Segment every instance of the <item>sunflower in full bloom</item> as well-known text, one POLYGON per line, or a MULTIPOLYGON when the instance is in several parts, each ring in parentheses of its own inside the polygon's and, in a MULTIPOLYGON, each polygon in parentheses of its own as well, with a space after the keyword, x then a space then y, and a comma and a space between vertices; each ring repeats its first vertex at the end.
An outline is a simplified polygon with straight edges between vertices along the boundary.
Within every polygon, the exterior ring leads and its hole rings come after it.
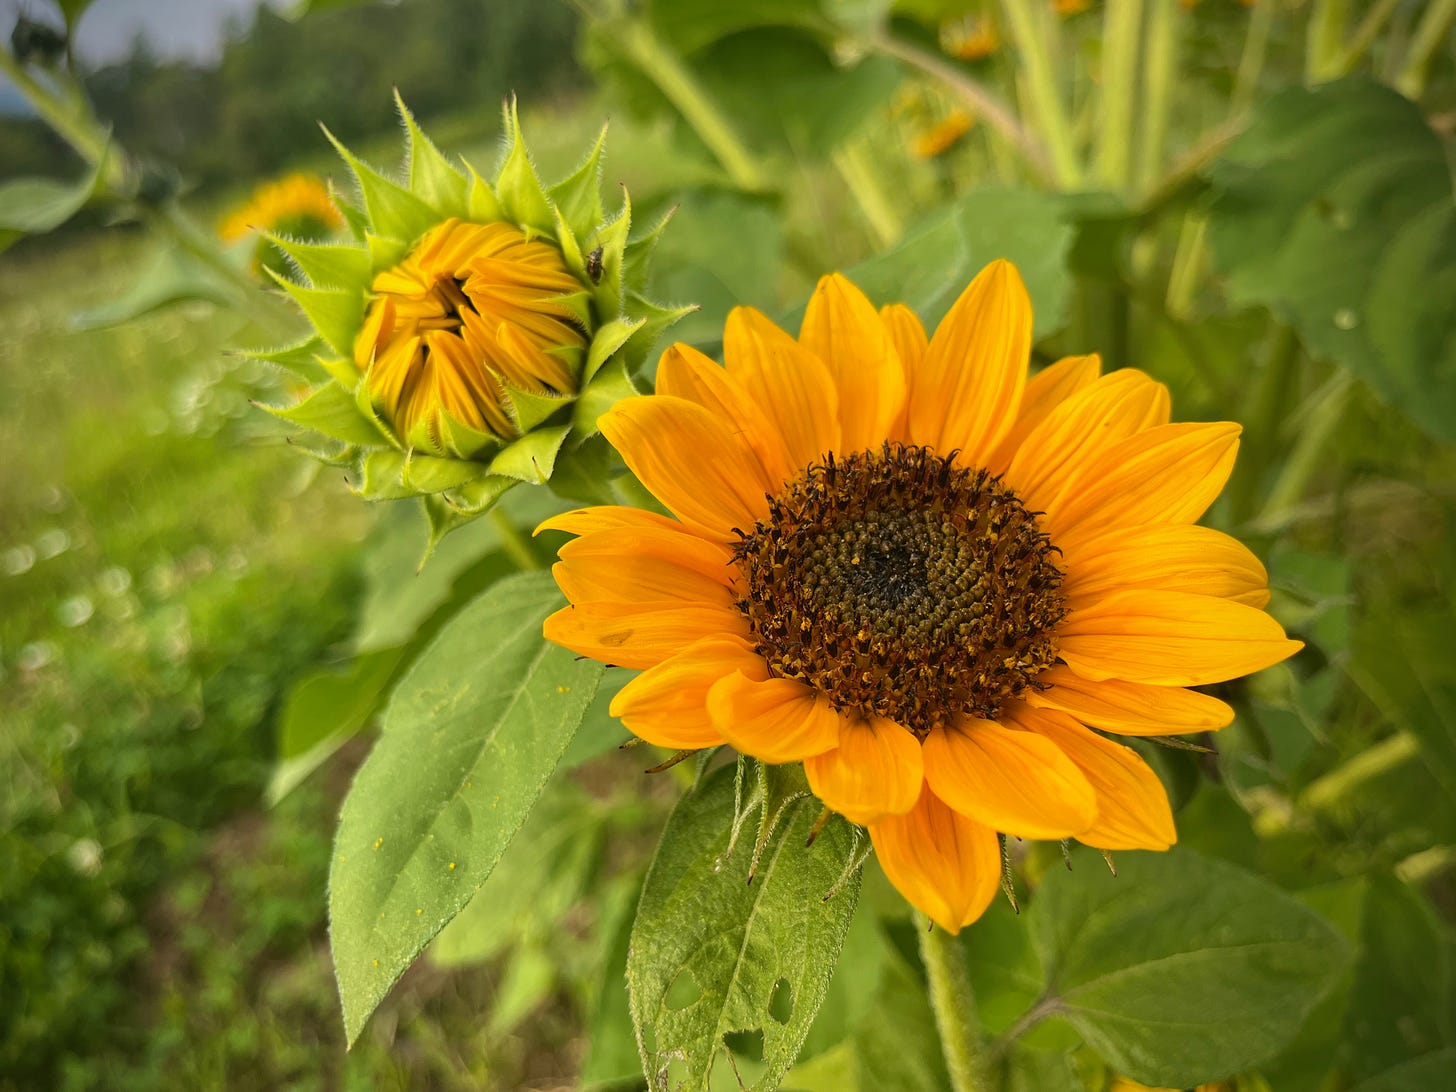
POLYGON ((1235 539, 1196 524, 1231 472, 1240 430, 1234 423, 1171 423, 1167 389, 1136 369, 1101 374, 1096 356, 1065 358, 1027 380, 1032 308, 1016 269, 999 261, 980 273, 930 337, 902 304, 879 311, 842 275, 820 281, 796 341, 751 308, 732 312, 724 336, 725 368, 683 344, 662 355, 655 395, 621 401, 598 425, 670 516, 618 506, 568 511, 542 526, 573 533, 553 571, 570 604, 547 619, 546 636, 579 654, 643 672, 621 689, 610 710, 637 736, 668 749, 698 749, 725 743, 766 763, 803 762, 809 788, 830 809, 867 828, 885 873, 908 900, 952 933, 983 913, 1002 877, 998 836, 1077 840, 1103 849, 1167 849, 1177 838, 1165 789, 1151 769, 1115 736, 1195 733, 1229 724, 1231 707, 1193 688, 1279 663, 1300 648, 1265 611, 1268 578, 1260 562, 1235 539))
POLYGON ((287 270, 286 256, 265 237, 270 234, 306 241, 319 241, 341 232, 345 226, 344 217, 334 202, 324 181, 316 175, 304 172, 295 172, 258 186, 245 202, 227 215, 219 224, 218 235, 224 242, 237 243, 250 238, 255 242, 253 265, 258 272, 267 267, 279 273, 287 270))

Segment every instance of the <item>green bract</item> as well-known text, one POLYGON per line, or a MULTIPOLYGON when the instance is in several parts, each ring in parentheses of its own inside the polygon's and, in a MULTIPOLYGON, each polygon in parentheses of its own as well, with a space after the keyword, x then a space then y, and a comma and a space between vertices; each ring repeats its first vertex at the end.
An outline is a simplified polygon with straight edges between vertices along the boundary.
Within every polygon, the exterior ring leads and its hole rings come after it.
POLYGON ((274 276, 305 313, 314 329, 304 342, 256 355, 319 382, 294 405, 264 408, 306 431, 299 446, 329 463, 350 468, 350 487, 369 500, 423 497, 433 540, 487 510, 516 483, 547 483, 560 458, 596 434, 596 419, 620 398, 636 393, 631 377, 663 330, 692 309, 662 307, 644 296, 648 259, 667 218, 639 237, 629 238, 632 208, 624 192, 621 210, 606 216, 600 196, 600 168, 605 129, 581 164, 569 176, 548 187, 540 182, 524 139, 514 101, 505 106, 504 125, 508 139, 501 165, 489 183, 463 159, 461 172, 427 138, 397 95, 405 130, 406 182, 400 185, 364 163, 328 134, 358 182, 360 205, 337 199, 354 240, 349 246, 269 236, 296 264, 300 280, 274 276), (501 408, 519 436, 502 436, 469 428, 446 417, 440 434, 431 441, 418 430, 401 435, 368 386, 366 369, 356 363, 355 345, 370 308, 375 277, 401 263, 428 231, 450 220, 479 224, 505 224, 558 248, 565 268, 580 286, 552 302, 566 309, 587 339, 586 349, 563 348, 559 355, 571 369, 577 392, 544 394, 517 388, 500 375, 501 408))

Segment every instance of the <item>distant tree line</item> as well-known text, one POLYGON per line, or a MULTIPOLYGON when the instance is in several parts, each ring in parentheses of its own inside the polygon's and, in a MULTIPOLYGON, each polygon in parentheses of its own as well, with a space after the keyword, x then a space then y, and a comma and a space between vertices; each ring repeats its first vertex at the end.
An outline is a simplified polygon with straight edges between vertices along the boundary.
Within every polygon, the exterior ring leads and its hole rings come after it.
MULTIPOLYGON (((189 182, 207 184, 266 175, 320 145, 319 120, 345 141, 377 133, 391 109, 391 89, 397 85, 414 112, 423 116, 466 107, 493 111, 510 91, 534 98, 568 90, 585 82, 574 53, 577 15, 569 5, 555 0, 405 0, 399 3, 373 3, 321 11, 295 23, 262 6, 250 25, 235 25, 219 61, 209 68, 182 61, 162 61, 139 39, 125 61, 87 74, 86 82, 100 115, 112 124, 118 140, 133 155, 176 167, 189 182)), ((63 144, 35 119, 0 118, 0 178, 74 170, 63 144)))

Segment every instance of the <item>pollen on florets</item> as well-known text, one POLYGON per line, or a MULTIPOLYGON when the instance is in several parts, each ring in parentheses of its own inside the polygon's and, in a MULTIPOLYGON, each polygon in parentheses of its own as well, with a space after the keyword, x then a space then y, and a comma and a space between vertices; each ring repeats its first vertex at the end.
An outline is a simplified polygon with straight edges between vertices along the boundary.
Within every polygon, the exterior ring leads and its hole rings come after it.
POLYGON ((896 720, 920 736, 960 714, 994 719, 1004 703, 1024 692, 1056 658, 1055 629, 1066 612, 1055 548, 1015 492, 984 470, 961 467, 923 447, 887 443, 880 451, 826 456, 770 501, 769 512, 734 548, 741 575, 739 607, 747 619, 759 653, 777 676, 802 680, 828 696, 838 708, 896 720))

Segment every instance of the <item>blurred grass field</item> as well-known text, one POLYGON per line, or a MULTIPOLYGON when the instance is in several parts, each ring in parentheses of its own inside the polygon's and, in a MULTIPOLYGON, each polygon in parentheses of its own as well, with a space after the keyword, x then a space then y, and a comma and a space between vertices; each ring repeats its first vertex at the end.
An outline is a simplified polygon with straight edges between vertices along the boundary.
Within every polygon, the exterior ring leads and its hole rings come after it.
POLYGON ((249 399, 273 394, 270 370, 228 352, 251 332, 206 304, 174 308, 113 329, 78 330, 71 315, 120 294, 144 257, 144 240, 123 231, 19 248, 0 264, 0 425, 0 714, 0 1001, 0 1088, 113 1088, 202 1087, 476 1087, 484 1069, 520 1072, 475 1026, 488 974, 426 975, 401 995, 379 1033, 345 1059, 324 929, 324 890, 334 809, 347 783, 347 767, 290 795, 273 814, 262 810, 280 700, 291 681, 338 656, 358 598, 357 546, 372 516, 341 485, 297 458, 249 399))

